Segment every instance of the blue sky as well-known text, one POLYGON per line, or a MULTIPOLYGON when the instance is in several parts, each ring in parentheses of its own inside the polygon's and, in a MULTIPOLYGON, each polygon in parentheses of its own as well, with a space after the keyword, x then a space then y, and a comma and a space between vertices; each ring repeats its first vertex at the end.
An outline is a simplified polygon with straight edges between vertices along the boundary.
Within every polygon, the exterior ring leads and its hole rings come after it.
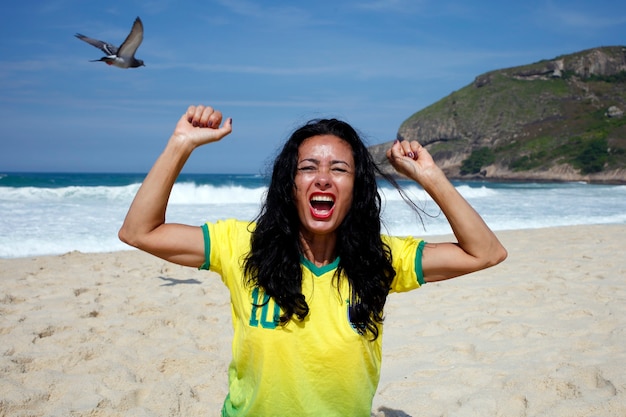
POLYGON ((313 117, 340 117, 364 133, 369 145, 394 139, 400 124, 414 113, 472 82, 477 75, 492 70, 526 64, 594 47, 626 44, 626 3, 606 0, 491 1, 407 0, 286 1, 216 0, 211 1, 135 0, 96 2, 65 0, 5 2, 0 7, 0 171, 146 172, 163 148, 175 124, 189 104, 208 103, 234 119, 234 132, 223 141, 195 151, 184 172, 215 173, 259 173, 275 154, 277 148, 295 127, 313 117), (145 61, 146 67, 124 70, 88 61, 102 57, 101 51, 73 37, 77 32, 118 45, 123 41, 137 15, 144 22, 145 36, 136 56, 145 61))

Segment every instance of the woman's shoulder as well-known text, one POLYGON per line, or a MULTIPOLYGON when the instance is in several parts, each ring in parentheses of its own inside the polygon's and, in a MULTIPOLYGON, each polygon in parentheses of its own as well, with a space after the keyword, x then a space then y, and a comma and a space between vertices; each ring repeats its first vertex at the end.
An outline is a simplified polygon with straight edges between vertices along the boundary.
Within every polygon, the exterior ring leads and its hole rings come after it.
POLYGON ((403 245, 407 245, 407 244, 411 245, 423 241, 423 239, 421 238, 409 235, 405 236, 394 236, 383 234, 381 234, 381 238, 384 243, 390 246, 403 245))
POLYGON ((254 230, 256 225, 254 222, 231 218, 227 219, 221 219, 214 222, 207 222, 206 225, 208 231, 213 241, 234 240, 249 240, 251 235, 254 230))

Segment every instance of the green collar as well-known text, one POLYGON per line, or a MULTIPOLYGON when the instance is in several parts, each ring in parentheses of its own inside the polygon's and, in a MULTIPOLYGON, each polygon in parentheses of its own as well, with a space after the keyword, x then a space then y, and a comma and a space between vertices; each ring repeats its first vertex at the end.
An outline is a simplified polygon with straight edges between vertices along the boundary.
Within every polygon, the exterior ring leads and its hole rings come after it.
POLYGON ((312 262, 303 256, 301 256, 301 264, 311 271, 315 276, 320 276, 332 270, 337 268, 340 260, 338 256, 332 263, 319 267, 312 262))

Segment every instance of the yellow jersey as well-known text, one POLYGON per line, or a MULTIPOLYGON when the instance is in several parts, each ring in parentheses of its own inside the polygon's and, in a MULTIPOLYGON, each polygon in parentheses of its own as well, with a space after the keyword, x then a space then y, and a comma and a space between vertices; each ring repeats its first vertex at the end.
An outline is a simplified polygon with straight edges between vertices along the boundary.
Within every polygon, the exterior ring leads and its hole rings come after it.
MULTIPOLYGON (((309 313, 303 321, 294 318, 284 325, 278 324, 281 311, 277 304, 259 289, 244 285, 243 261, 250 249, 250 237, 255 224, 234 220, 225 220, 203 225, 206 261, 200 268, 218 272, 230 292, 233 328, 232 359, 229 368, 229 392, 222 410, 223 417, 248 416, 262 417, 275 416, 340 416, 369 417, 373 398, 379 381, 382 352, 382 325, 376 341, 371 341, 371 334, 360 335, 349 321, 350 290, 346 279, 339 280, 339 289, 334 275, 340 259, 320 268, 302 257, 302 292, 309 307, 309 313)), ((391 248, 393 264, 396 273, 390 292, 402 292, 417 288, 423 283, 421 260, 424 241, 410 237, 401 238, 382 235, 383 240, 391 248)))

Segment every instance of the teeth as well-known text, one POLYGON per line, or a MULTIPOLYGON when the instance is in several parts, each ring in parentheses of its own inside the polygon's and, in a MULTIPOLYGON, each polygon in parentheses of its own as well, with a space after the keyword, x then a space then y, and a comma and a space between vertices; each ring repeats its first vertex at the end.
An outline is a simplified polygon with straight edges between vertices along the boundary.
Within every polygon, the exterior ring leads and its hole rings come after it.
POLYGON ((334 202, 334 200, 333 198, 329 196, 325 196, 317 195, 318 196, 313 196, 311 199, 312 202, 334 202))

